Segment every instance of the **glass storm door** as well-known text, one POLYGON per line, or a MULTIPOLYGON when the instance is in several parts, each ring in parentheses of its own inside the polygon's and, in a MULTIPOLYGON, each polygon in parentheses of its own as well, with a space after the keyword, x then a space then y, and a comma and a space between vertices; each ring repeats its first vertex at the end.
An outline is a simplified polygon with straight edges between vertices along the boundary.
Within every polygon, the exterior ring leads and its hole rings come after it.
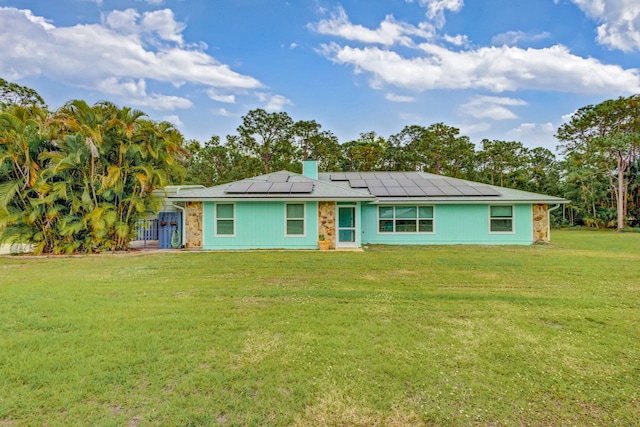
POLYGON ((336 247, 357 247, 356 238, 356 223, 355 206, 338 206, 338 224, 337 235, 338 237, 336 247))

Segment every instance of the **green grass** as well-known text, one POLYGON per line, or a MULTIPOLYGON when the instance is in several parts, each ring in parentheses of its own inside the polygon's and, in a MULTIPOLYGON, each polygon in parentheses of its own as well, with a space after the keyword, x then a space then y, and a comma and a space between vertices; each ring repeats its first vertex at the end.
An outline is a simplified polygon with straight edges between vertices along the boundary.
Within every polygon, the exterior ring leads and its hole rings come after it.
POLYGON ((523 247, 392 247, 374 246, 362 253, 279 252, 131 254, 40 258, 0 257, 0 426, 56 425, 298 425, 637 425, 640 418, 640 233, 554 231, 552 245, 523 247))

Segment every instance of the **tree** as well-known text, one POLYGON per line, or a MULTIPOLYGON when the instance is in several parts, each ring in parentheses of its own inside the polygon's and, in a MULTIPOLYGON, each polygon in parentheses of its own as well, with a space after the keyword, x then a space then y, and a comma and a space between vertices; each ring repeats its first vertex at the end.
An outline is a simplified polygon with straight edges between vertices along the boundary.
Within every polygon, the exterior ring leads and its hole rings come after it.
POLYGON ((318 161, 318 167, 320 171, 326 171, 335 170, 339 167, 341 152, 337 137, 332 133, 328 131, 321 131, 321 125, 314 120, 310 121, 299 121, 294 124, 293 131, 294 144, 300 151, 302 160, 312 157, 318 161))
POLYGON ((485 181, 493 185, 497 185, 517 188, 517 173, 525 167, 528 151, 521 142, 513 141, 489 140, 485 138, 482 142, 482 149, 478 154, 485 181))
POLYGON ((50 141, 43 137, 43 123, 47 122, 48 112, 37 107, 31 108, 14 105, 5 109, 0 115, 0 241, 12 241, 30 240, 34 235, 39 240, 49 240, 46 244, 51 244, 47 234, 47 230, 51 225, 52 210, 46 209, 42 183, 39 177, 41 169, 39 158, 42 153, 52 148, 50 141))
POLYGON ((42 109, 46 109, 46 104, 40 95, 33 89, 10 82, 0 78, 0 110, 3 110, 13 105, 25 107, 37 107, 42 109))
POLYGON ((398 134, 390 136, 390 144, 394 159, 392 170, 415 170, 461 178, 468 177, 473 168, 474 162, 474 145, 470 142, 468 137, 459 135, 459 129, 440 123, 435 123, 426 128, 419 126, 407 126, 398 134))
POLYGON ((135 221, 155 212, 157 207, 150 193, 172 181, 182 179, 186 152, 183 147, 183 137, 171 124, 151 122, 142 112, 104 102, 89 106, 83 101, 68 102, 51 117, 35 108, 14 106, 3 113, 0 122, 0 208, 0 240, 20 239, 34 245, 36 253, 50 252, 55 253, 86 252, 127 249, 134 230, 135 221))
POLYGON ((250 110, 242 119, 242 124, 237 128, 239 138, 232 141, 247 154, 261 159, 264 167, 264 173, 268 173, 273 169, 287 169, 299 156, 292 140, 294 122, 286 112, 276 113, 269 113, 262 109, 250 110))
POLYGON ((627 202, 629 194, 629 171, 632 164, 637 161, 640 150, 640 95, 634 95, 626 98, 622 97, 615 100, 608 100, 594 106, 590 105, 579 109, 572 117, 570 121, 559 128, 556 136, 562 143, 563 154, 580 157, 602 171, 602 177, 608 181, 614 198, 617 215, 617 228, 622 229, 625 224, 625 216, 627 212, 627 202))
POLYGON ((193 156, 187 172, 186 184, 198 184, 208 186, 217 185, 242 179, 260 174, 263 166, 259 158, 245 155, 237 148, 235 138, 232 137, 230 141, 225 145, 221 144, 219 137, 214 135, 208 140, 202 148, 196 140, 191 144, 189 148, 193 156))
POLYGON ((374 132, 366 132, 360 134, 360 139, 348 142, 342 145, 343 159, 343 165, 342 170, 349 171, 373 171, 385 169, 384 158, 388 145, 385 139, 374 132))

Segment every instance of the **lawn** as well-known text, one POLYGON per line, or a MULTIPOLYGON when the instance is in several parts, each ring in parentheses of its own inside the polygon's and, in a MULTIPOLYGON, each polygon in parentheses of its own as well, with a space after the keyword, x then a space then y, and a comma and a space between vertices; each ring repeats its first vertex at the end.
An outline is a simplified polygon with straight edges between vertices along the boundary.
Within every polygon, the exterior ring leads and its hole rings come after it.
POLYGON ((640 233, 553 231, 553 245, 520 247, 451 246, 409 247, 370 247, 364 252, 341 252, 144 253, 50 258, 0 257, 0 426, 42 425, 53 426, 84 425, 142 426, 193 425, 398 426, 413 425, 638 425, 640 414, 640 233))

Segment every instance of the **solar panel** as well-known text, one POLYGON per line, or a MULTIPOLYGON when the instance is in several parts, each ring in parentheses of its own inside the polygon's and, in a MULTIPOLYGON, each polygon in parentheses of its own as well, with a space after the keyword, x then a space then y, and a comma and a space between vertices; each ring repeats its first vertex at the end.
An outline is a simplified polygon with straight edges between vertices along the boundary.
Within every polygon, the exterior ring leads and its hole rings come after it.
POLYGON ((295 182, 297 183, 292 183, 291 193, 311 193, 313 190, 313 183, 311 182, 295 182))
POLYGON ((345 172, 345 177, 346 175, 347 179, 364 179, 363 173, 357 172, 345 172))
POLYGON ((380 180, 374 179, 365 179, 366 183, 369 188, 374 187, 382 187, 384 186, 380 180))
POLYGON ((416 172, 405 172, 401 174, 407 179, 413 180, 414 179, 424 179, 420 173, 416 172))
POLYGON ((365 180, 361 179, 350 179, 349 182, 350 187, 353 188, 367 188, 367 185, 365 180))
POLYGON ((287 193, 291 192, 293 184, 294 183, 288 182, 277 182, 272 185, 268 192, 271 193, 287 193))
POLYGON ((394 187, 386 187, 390 197, 407 197, 407 192, 401 187, 398 186, 394 187))
POLYGON ((444 194, 442 195, 447 196, 458 196, 465 195, 460 191, 452 186, 443 186, 439 188, 444 194))
POLYGON ((390 173, 388 172, 375 172, 374 175, 376 179, 385 180, 393 179, 390 173))
POLYGON ((348 181, 351 188, 367 188, 372 195, 380 197, 449 197, 472 196, 500 196, 499 192, 486 185, 471 185, 467 182, 459 179, 429 175, 433 178, 427 178, 419 172, 344 172, 330 174, 331 181, 348 181))
POLYGON ((283 182, 287 182, 289 178, 289 175, 281 174, 272 174, 274 175, 270 175, 267 180, 269 182, 277 182, 281 183, 283 182))
POLYGON ((370 185, 369 190, 374 196, 378 196, 383 197, 389 196, 389 193, 386 187, 382 186, 375 186, 371 187, 370 185))
POLYGON ((484 196, 499 196, 500 194, 499 192, 490 187, 486 186, 476 186, 478 187, 474 187, 484 196))
POLYGON ((252 183, 248 182, 238 182, 231 184, 225 191, 225 193, 245 193, 252 183))
POLYGON ((425 195, 428 196, 442 196, 445 194, 441 190, 434 186, 423 186, 425 187, 420 186, 421 190, 424 191, 425 195))
POLYGON ((251 184, 251 186, 247 189, 246 193, 268 193, 273 184, 272 183, 262 182, 255 182, 251 184))
POLYGON ((408 196, 412 197, 421 196, 425 196, 425 192, 420 188, 416 186, 406 186, 402 188, 406 191, 406 192, 408 196))
POLYGON ((461 191, 466 196, 480 196, 483 194, 475 188, 471 186, 458 186, 457 189, 461 191))
POLYGON ((372 172, 362 172, 358 174, 361 179, 371 180, 373 180, 377 179, 376 176, 376 174, 372 172))

